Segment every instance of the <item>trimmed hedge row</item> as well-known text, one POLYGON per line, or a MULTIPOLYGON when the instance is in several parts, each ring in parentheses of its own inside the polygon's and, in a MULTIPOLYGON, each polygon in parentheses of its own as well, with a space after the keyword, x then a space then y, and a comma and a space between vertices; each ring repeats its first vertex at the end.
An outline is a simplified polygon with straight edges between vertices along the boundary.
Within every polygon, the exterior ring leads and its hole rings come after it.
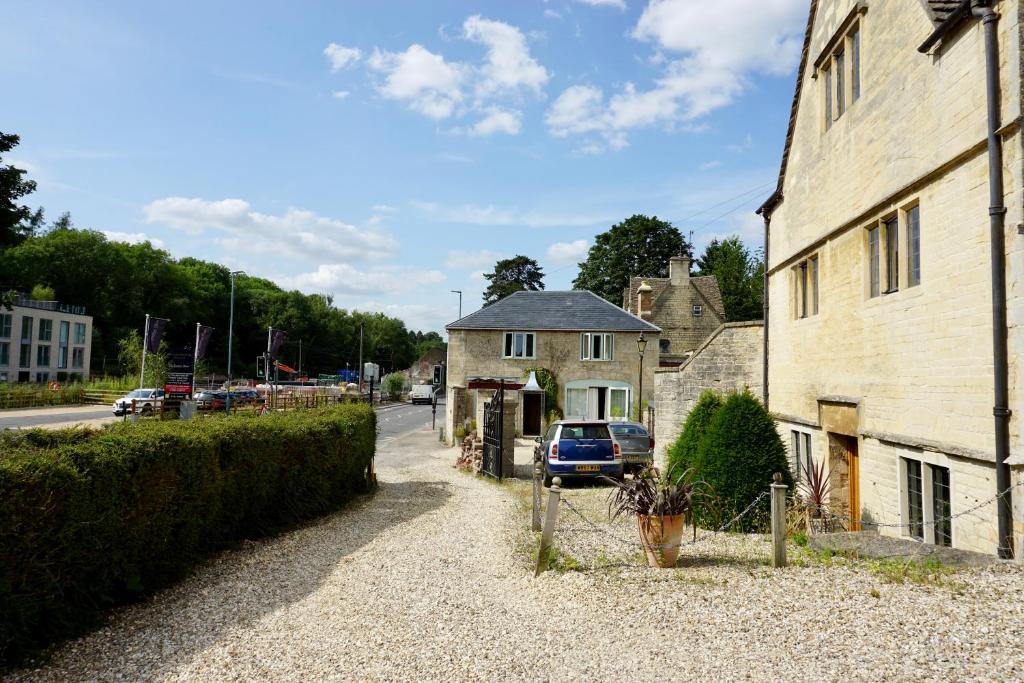
POLYGON ((95 622, 104 610, 185 576, 196 563, 236 541, 266 535, 335 509, 370 486, 366 473, 375 451, 376 415, 367 405, 346 405, 329 409, 254 416, 233 416, 207 420, 116 424, 101 431, 78 430, 21 432, 0 437, 0 639, 0 664, 15 661, 32 649, 71 634, 95 622))

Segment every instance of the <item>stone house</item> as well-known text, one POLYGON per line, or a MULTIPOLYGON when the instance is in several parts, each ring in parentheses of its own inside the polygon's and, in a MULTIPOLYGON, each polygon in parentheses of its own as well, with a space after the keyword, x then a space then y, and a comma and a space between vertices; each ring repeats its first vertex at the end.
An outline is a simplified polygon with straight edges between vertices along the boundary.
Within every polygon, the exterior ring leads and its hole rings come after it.
POLYGON ((489 400, 502 381, 506 389, 505 399, 516 403, 516 432, 527 437, 540 434, 551 406, 543 406, 543 395, 522 391, 530 369, 544 368, 556 378, 559 406, 566 417, 593 419, 625 419, 635 414, 637 397, 646 402, 653 396, 656 359, 649 351, 658 348, 660 328, 587 291, 522 291, 512 295, 448 325, 446 436, 451 439, 456 427, 473 418, 481 426, 484 401, 489 400), (642 335, 648 344, 647 361, 642 364, 637 342, 642 335))
POLYGON ((428 384, 432 384, 434 377, 434 366, 443 364, 446 360, 446 350, 442 348, 433 348, 424 353, 412 366, 403 372, 406 377, 406 381, 409 386, 428 384))
MULTIPOLYGON (((1023 463, 1020 422, 1024 393, 1020 378, 1024 346, 1024 235, 1022 224, 1021 31, 1019 3, 940 0, 812 0, 777 189, 758 211, 765 219, 768 375, 762 391, 794 462, 825 461, 832 474, 831 508, 852 518, 851 527, 1010 557, 1015 519, 1019 547, 1022 515, 1011 516, 1011 495, 993 500, 1010 486, 1010 465, 1023 463)), ((1012 496, 1019 510, 1024 491, 1012 496)))
POLYGON ((726 319, 722 297, 716 278, 712 276, 690 277, 690 257, 677 256, 670 259, 668 278, 651 278, 633 277, 623 295, 623 308, 660 328, 662 332, 658 347, 659 363, 662 367, 677 367, 714 332, 726 319))

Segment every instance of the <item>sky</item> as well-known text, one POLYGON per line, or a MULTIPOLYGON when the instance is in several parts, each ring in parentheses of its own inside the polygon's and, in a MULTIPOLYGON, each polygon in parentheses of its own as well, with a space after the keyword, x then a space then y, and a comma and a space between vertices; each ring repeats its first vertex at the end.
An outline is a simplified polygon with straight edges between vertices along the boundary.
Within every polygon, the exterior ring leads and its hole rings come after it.
POLYGON ((121 242, 147 240, 174 255, 204 258, 305 292, 330 294, 341 308, 384 312, 404 319, 411 329, 438 330, 458 317, 458 290, 463 291, 463 315, 480 308, 484 277, 497 259, 523 253, 541 262, 547 289, 568 289, 595 235, 637 212, 669 220, 692 239, 698 252, 713 238, 738 235, 752 248, 761 247, 761 220, 752 212, 775 187, 806 18, 807 0, 585 0, 249 2, 30 2, 0 0, 0 82, 4 83, 2 131, 21 135, 22 143, 6 157, 39 183, 28 203, 44 207, 49 220, 68 210, 76 227, 96 229, 121 242))

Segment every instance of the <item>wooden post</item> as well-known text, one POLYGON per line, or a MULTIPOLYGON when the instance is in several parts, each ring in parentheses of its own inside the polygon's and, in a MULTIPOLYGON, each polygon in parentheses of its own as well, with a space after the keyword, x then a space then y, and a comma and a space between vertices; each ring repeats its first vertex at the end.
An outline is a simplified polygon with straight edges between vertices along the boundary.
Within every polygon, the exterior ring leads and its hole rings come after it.
POLYGON ((535 462, 533 472, 533 497, 532 514, 532 531, 541 531, 541 501, 542 491, 543 465, 539 462, 535 462))
POLYGON ((786 567, 786 494, 788 487, 782 483, 783 479, 782 474, 777 472, 773 476, 774 481, 771 485, 771 524, 773 548, 773 567, 786 567))
POLYGON ((560 502, 560 487, 561 481, 560 477, 555 477, 552 482, 539 549, 535 577, 539 576, 546 568, 548 555, 557 519, 558 509, 560 502))

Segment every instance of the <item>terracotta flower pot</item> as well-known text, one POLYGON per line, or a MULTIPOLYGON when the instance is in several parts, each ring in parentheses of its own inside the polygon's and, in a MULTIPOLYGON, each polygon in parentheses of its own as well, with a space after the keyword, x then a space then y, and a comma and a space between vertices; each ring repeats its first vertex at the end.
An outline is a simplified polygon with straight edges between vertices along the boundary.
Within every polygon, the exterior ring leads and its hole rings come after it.
POLYGON ((674 566, 678 558, 684 526, 685 515, 680 514, 667 516, 654 516, 638 515, 638 527, 642 543, 650 566, 658 568, 670 568, 674 566))

